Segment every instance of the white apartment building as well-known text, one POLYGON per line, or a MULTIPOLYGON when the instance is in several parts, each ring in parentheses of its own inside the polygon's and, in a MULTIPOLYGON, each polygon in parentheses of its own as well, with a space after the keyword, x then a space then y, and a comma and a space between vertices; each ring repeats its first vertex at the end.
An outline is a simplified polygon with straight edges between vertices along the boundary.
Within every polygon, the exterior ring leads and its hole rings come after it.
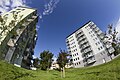
POLYGON ((102 31, 98 28, 96 24, 95 24, 91 21, 90 21, 75 31, 66 38, 66 42, 67 48, 68 51, 71 56, 71 60, 73 64, 73 67, 77 68, 80 67, 88 66, 92 66, 100 64, 107 62, 111 60, 111 55, 114 51, 114 50, 111 45, 110 45, 106 47, 106 46, 103 41, 104 35, 102 31))
POLYGON ((38 19, 37 10, 32 8, 24 7, 18 7, 6 13, 1 15, 0 20, 0 60, 5 60, 10 63, 20 67, 24 67, 25 68, 30 69, 31 64, 31 60, 33 59, 32 55, 34 54, 34 50, 37 38, 36 24, 38 21, 38 19))

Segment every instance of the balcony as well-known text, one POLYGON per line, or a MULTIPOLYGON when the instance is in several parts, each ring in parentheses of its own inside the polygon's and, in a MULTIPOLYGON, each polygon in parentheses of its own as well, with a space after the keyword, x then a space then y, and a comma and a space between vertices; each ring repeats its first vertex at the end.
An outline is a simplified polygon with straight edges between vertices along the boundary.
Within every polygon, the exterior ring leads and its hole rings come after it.
POLYGON ((100 29, 97 27, 93 29, 95 32, 95 33, 99 33, 100 29))
POLYGON ((66 43, 69 43, 68 39, 67 41, 66 39, 66 43))
POLYGON ((37 18, 39 16, 34 16, 36 15, 32 16, 33 19, 37 18))
POLYGON ((109 53, 112 54, 115 50, 112 46, 108 48, 109 53))
POLYGON ((84 53, 87 53, 93 50, 90 48, 88 48, 84 50, 84 53))
POLYGON ((95 55, 91 54, 86 57, 87 59, 93 57, 95 55))
POLYGON ((34 20, 32 19, 27 19, 28 22, 32 22, 34 20))
POLYGON ((85 66, 87 66, 96 62, 96 60, 95 59, 91 60, 89 60, 85 58, 83 61, 85 66))
POLYGON ((85 44, 89 42, 85 39, 85 40, 80 42, 79 40, 78 44, 81 46, 85 44))
POLYGON ((81 46, 80 47, 81 49, 85 49, 90 47, 89 43, 87 43, 81 46))
POLYGON ((93 24, 91 25, 92 29, 95 29, 97 27, 95 26, 97 25, 93 24))
POLYGON ((82 37, 77 38, 77 41, 81 42, 82 41, 86 39, 86 37, 84 36, 82 37))
POLYGON ((70 46, 69 42, 67 45, 68 46, 70 46))
POLYGON ((95 60, 88 60, 87 63, 89 64, 91 64, 97 61, 95 60))
POLYGON ((87 60, 88 59, 94 57, 93 53, 90 53, 83 56, 83 58, 87 60))
POLYGON ((83 57, 87 56, 86 55, 91 53, 92 51, 90 47, 84 50, 81 50, 82 56, 83 57))
POLYGON ((80 33, 76 34, 76 38, 79 37, 83 36, 85 34, 81 31, 80 33))
POLYGON ((16 36, 15 38, 10 38, 7 44, 7 45, 12 47, 17 46, 16 42, 17 42, 20 36, 16 36))

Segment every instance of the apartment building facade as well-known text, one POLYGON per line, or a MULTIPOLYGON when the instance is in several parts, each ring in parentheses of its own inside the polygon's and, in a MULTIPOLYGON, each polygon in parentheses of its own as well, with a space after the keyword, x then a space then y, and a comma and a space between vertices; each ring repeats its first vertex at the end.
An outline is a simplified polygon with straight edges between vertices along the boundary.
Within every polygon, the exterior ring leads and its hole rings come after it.
POLYGON ((102 64, 111 60, 112 56, 112 54, 114 51, 114 49, 111 44, 110 44, 106 46, 106 43, 105 45, 103 38, 104 40, 104 35, 103 33, 97 26, 94 22, 90 21, 88 22, 84 25, 75 31, 66 38, 66 41, 67 49, 71 57, 71 60, 73 64, 73 67, 78 68, 78 67, 93 66, 97 65, 102 64))
POLYGON ((33 59, 32 55, 34 55, 34 49, 36 44, 37 38, 36 24, 38 21, 38 19, 37 10, 32 8, 24 7, 18 7, 6 13, 1 15, 0 28, 0 58, 1 60, 5 60, 10 63, 20 67, 24 67, 25 68, 30 69, 31 64, 31 60, 33 59))

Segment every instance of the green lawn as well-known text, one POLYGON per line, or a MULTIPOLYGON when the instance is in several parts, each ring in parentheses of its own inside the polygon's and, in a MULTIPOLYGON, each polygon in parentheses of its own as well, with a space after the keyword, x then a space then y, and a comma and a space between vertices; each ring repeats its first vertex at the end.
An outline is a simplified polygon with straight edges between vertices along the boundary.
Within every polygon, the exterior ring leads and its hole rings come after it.
POLYGON ((112 61, 108 63, 93 67, 86 68, 70 69, 66 69, 66 78, 61 78, 60 76, 60 72, 58 71, 50 71, 48 72, 39 70, 35 71, 28 70, 21 68, 16 67, 3 61, 0 61, 0 80, 120 80, 120 57, 117 58, 112 61))

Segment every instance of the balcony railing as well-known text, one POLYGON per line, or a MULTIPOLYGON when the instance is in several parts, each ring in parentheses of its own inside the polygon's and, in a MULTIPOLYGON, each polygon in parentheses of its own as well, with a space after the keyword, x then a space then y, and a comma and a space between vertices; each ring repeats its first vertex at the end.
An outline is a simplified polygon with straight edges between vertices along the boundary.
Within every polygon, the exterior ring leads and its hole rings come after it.
POLYGON ((84 36, 82 37, 78 37, 77 40, 78 41, 80 42, 86 39, 86 37, 84 36))
POLYGON ((96 60, 90 60, 84 59, 83 61, 85 66, 89 66, 88 65, 96 62, 96 60))
POLYGON ((87 63, 90 64, 96 62, 96 60, 88 60, 87 63))
POLYGON ((67 43, 69 43, 68 39, 66 42, 67 43))
POLYGON ((89 42, 85 39, 85 40, 80 42, 79 40, 78 44, 81 46, 85 44, 89 42))
POLYGON ((86 54, 87 55, 91 53, 92 51, 92 49, 90 47, 84 50, 81 50, 82 55, 84 58, 86 54))
POLYGON ((89 47, 90 47, 89 43, 87 43, 79 47, 82 49, 85 49, 89 47))
POLYGON ((93 57, 95 55, 91 54, 86 57, 87 59, 93 57))
POLYGON ((96 27, 95 23, 94 25, 93 23, 91 26, 92 29, 95 29, 96 27))
POLYGON ((76 37, 82 37, 80 36, 84 35, 83 31, 79 32, 81 33, 76 34, 76 37))

